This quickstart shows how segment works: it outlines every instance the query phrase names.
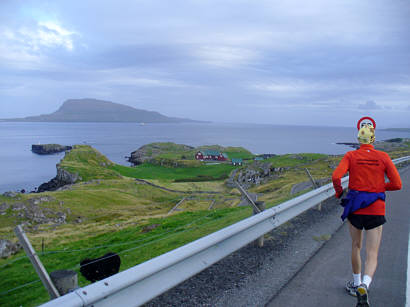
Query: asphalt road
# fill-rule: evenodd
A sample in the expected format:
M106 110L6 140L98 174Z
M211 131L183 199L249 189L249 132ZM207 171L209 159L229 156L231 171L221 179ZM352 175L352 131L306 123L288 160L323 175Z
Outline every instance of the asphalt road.
M356 298L347 294L344 288L346 281L352 278L351 271L350 256L351 244L347 224L344 224L318 251L303 267L270 301L266 306L291 306L315 307L322 306L356 306ZM384 227L382 241L379 253L379 264L369 291L370 305L374 307L404 307L406 302L407 264L409 237L410 207L410 167L400 173L404 185L401 191L387 192L387 199L386 214L387 222Z

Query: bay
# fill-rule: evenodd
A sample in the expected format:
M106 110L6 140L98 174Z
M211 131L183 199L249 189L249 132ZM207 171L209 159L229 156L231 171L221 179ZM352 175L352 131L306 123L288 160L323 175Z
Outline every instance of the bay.
M335 143L340 142L356 142L356 128L331 127L289 126L246 124L202 123L158 124L115 123L44 123L0 122L0 192L22 190L30 191L42 183L48 181L56 175L56 164L63 158L64 153L43 156L31 153L31 144L57 143L63 145L86 144L91 145L114 162L125 165L129 165L125 157L143 145L154 142L172 142L194 146L218 144L224 146L241 146L256 154L269 153L277 154L296 153L311 153L342 154L352 148ZM410 132L395 132L379 130L375 136L380 140L396 137L410 137Z

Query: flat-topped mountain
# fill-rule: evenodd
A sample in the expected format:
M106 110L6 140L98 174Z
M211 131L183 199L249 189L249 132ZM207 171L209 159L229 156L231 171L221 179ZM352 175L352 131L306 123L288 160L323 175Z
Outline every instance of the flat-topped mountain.
M180 118L168 117L157 112L138 109L129 106L102 100L92 99L71 99L65 101L61 107L54 113L22 118L5 119L9 121L46 122L128 122L151 123L168 123L191 122L200 122L188 119Z

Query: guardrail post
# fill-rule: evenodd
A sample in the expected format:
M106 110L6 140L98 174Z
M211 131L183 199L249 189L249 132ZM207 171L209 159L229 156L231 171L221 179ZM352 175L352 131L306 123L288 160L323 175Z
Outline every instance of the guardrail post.
M256 201L255 204L258 207L259 211L255 211L257 210L254 208L253 209L253 213L254 215L259 213L265 210L266 208L265 202L261 201ZM259 248L263 247L264 243L264 235L258 238L258 239L254 241L256 246L261 247Z

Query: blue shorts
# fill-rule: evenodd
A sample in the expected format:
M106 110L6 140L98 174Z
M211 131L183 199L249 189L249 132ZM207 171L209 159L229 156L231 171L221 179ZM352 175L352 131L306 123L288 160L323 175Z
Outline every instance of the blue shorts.
M386 223L386 219L384 215L365 215L353 214L349 214L347 218L354 227L360 230L365 229L365 230L369 230L377 227Z

